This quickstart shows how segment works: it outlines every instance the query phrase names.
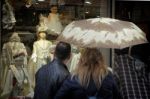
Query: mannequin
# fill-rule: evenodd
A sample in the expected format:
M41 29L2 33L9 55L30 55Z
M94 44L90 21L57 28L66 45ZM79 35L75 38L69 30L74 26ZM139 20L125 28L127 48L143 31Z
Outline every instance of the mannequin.
M13 10L14 10L10 3L9 4L9 0L5 0L5 4L4 2L2 9L3 14L2 12L2 17L3 29L8 29L9 30L13 28L16 22L15 16Z
M44 65L48 63L50 60L51 62L51 57L50 50L51 52L52 43L50 41L46 40L46 32L44 31L39 31L37 35L38 36L38 40L34 42L33 46L33 50L30 61L28 66L29 72L31 79L30 77L31 81L31 86L34 88L35 75L38 70Z
M61 23L59 15L57 11L58 11L58 7L55 5L51 5L51 7L50 11L51 11L45 21L46 25L48 28L48 34L59 35L61 32L63 28L62 24Z
M25 5L22 6L20 10L20 12L22 15L21 14L22 21L22 25L25 26L32 26L37 24L36 21L37 20L35 16L36 16L34 4L33 6L32 1L28 0L29 1L26 1Z
M50 50L52 43L50 41L46 40L46 32L42 31L41 30L38 34L38 41L35 41L33 45L33 52L31 58L32 60L33 58L33 60L37 65L37 70L36 71L43 65L47 64L48 58L50 59Z
M45 21L45 17L41 14L39 16L39 23L36 27L36 31L42 31L40 30L44 31L47 31L48 28Z
M68 68L71 74L72 73L73 73L76 68L77 68L78 64L81 54L81 48L76 47L78 46L72 45L72 55L69 65L68 63L69 68Z
M26 49L24 45L20 40L20 36L19 38L18 33L13 33L11 37L10 38L9 42L5 43L3 46L2 56L3 66L5 66L4 69L3 74L3 78L1 78L2 84L1 82L2 94L0 96L4 96L7 95L9 97L11 93L11 97L20 95L24 95L24 93L22 93L22 88L23 90L24 83L28 83L29 77L27 73L27 53ZM16 82L14 85L14 81ZM14 67L11 67L12 66Z

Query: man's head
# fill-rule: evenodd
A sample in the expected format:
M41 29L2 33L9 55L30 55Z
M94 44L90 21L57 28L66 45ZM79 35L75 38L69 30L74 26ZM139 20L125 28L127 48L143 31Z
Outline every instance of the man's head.
M70 44L64 42L60 42L56 45L55 52L55 57L61 60L62 61L63 61L70 58L71 51L71 47Z

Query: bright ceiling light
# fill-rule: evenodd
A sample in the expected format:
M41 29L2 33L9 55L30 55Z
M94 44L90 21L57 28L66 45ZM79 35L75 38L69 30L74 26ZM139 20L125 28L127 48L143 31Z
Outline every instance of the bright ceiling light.
M89 14L89 11L84 12L87 14Z
M37 0L41 2L44 1L46 0L44 0Z
M88 4L93 4L89 1L91 0L85 0L85 3Z

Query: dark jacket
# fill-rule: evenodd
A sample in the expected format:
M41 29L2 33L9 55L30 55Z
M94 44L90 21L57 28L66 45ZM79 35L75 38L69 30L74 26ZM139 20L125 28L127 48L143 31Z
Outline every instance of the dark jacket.
M34 99L53 99L55 95L56 91L57 92L64 80L69 74L69 72L66 66L66 65L63 64L60 60L56 59L55 58L52 62L47 65L46 65L39 69L39 70L36 74L36 84L34 94Z
M97 89L95 85L93 80L91 80L87 89L84 88L79 84L78 79L76 76L67 78L64 82L62 86L58 92L55 97L55 99L89 99L86 97L90 96L94 96L97 92L97 99L120 99L120 95L116 84L111 73L106 76L106 77L103 81L100 89Z

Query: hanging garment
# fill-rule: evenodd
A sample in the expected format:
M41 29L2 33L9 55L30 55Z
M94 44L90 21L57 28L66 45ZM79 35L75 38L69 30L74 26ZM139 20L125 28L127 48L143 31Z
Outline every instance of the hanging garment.
M39 23L36 27L36 29L39 33L39 31L47 31L48 28L45 21L46 19L46 17L45 17L41 14L39 18Z
M3 5L2 12L3 12L2 15L3 15L2 18L3 29L12 29L14 26L16 21L13 11L13 7L7 2Z
M32 26L38 24L36 22L37 20L35 11L35 7L31 4L32 5L26 5L22 6L20 10L22 22L22 25L27 26Z
M58 0L58 5L65 5L65 0Z
M72 74L73 72L76 68L77 68L78 64L81 54L80 51L79 53L75 53L73 54L70 66L69 70Z

